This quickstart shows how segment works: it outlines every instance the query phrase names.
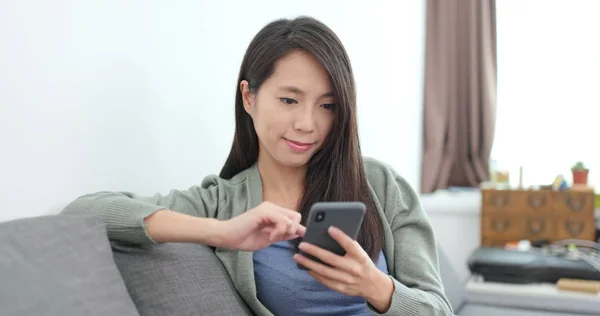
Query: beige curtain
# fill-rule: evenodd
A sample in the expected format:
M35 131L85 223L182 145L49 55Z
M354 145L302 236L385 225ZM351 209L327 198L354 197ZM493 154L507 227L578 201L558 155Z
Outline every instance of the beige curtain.
M495 0L427 0L424 105L424 129L421 192L426 193L451 186L475 186L489 178L488 166L493 141L496 109L496 37Z

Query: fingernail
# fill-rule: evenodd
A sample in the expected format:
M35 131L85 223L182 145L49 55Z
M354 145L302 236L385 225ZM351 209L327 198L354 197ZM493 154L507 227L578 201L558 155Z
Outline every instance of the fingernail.
M301 249L304 249L306 247L306 243L305 242L301 242L299 245L300 250Z

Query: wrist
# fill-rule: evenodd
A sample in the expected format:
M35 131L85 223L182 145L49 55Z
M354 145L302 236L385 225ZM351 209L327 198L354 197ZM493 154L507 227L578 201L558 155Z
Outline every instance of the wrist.
M372 288L364 297L370 305L380 312L386 312L389 308L391 304L392 295L395 288L392 279L388 275L384 273L379 270L378 269L376 275L373 279Z
M223 222L219 220L211 218L197 218L198 223L195 226L198 233L196 238L195 243L201 244L213 247L220 247L222 244L222 236L221 232L224 230L221 227Z

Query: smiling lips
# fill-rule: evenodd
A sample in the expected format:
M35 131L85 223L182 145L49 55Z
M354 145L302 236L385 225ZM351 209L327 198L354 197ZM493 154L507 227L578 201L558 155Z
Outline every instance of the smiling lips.
M289 147L296 151L300 152L304 152L310 149L310 147L315 143L303 143L289 140L285 138L284 139Z

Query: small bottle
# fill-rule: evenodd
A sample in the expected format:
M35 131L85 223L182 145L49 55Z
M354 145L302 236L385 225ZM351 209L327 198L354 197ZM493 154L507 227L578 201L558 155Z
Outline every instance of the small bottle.
M489 165L489 174L490 182L491 182L495 184L497 183L497 170L498 166L497 164L497 160L491 159Z

